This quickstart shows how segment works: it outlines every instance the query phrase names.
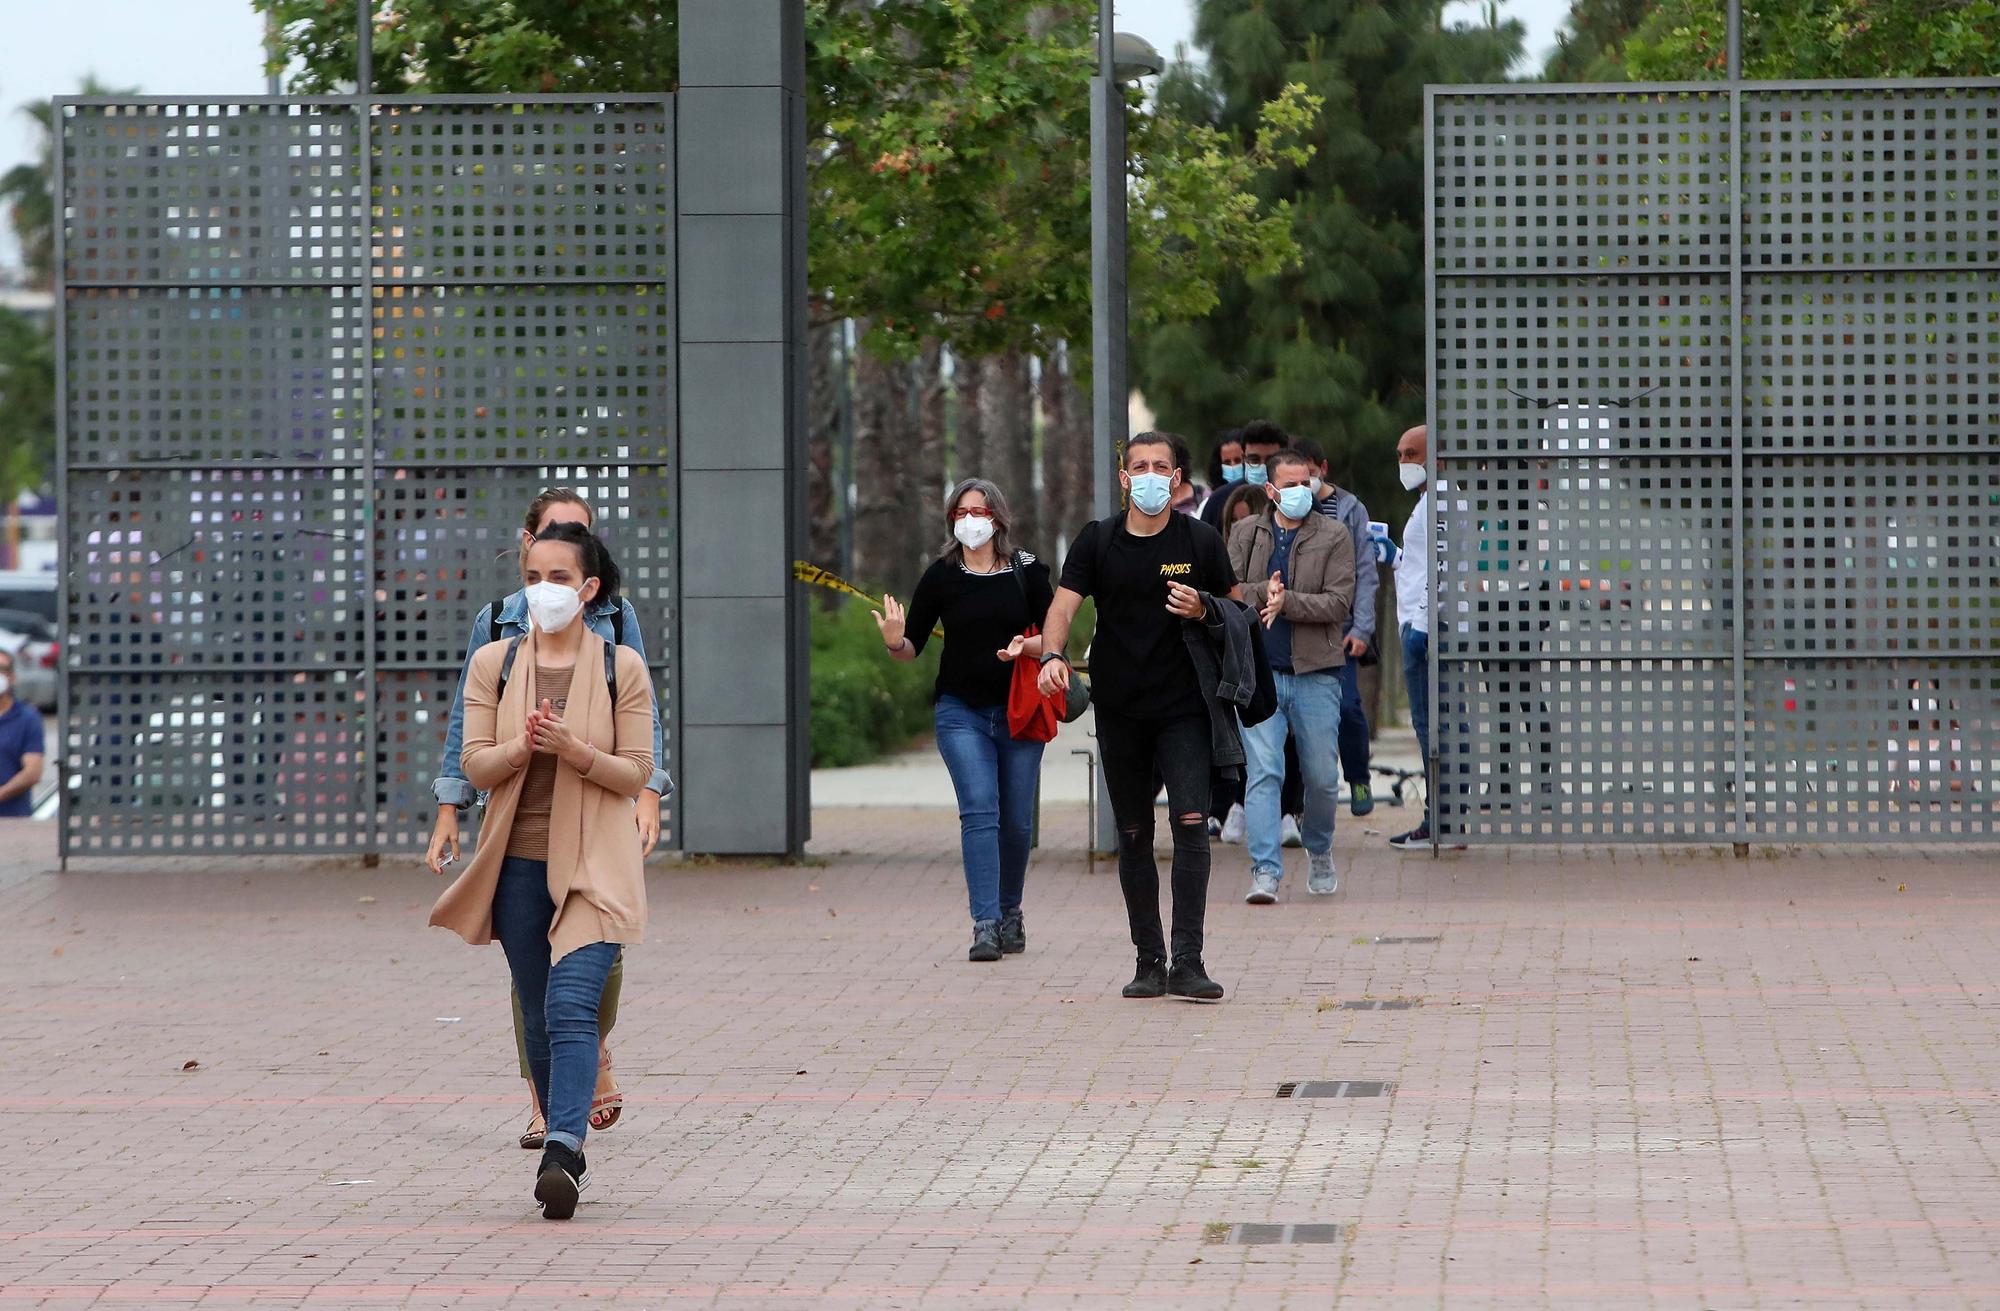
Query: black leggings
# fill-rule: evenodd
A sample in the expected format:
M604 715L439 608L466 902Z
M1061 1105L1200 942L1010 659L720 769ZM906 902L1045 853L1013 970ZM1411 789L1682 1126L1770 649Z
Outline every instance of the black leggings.
M1119 834L1119 872L1134 946L1141 957L1168 957L1159 908L1159 876L1153 849L1155 830L1154 801L1162 781L1168 793L1174 850L1171 878L1173 899L1172 958L1198 957L1201 952L1210 861L1206 822L1210 807L1212 748L1210 721L1205 714L1158 720L1130 717L1098 709L1096 724L1109 797Z

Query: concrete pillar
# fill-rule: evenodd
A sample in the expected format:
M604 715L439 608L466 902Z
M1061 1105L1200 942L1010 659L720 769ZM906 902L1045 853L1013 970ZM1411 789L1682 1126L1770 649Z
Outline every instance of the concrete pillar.
M808 618L805 599L791 581L791 562L803 555L807 532L806 210L803 0L680 0L681 85L676 102L679 367L680 678L678 706L681 846L691 853L797 855L809 836Z

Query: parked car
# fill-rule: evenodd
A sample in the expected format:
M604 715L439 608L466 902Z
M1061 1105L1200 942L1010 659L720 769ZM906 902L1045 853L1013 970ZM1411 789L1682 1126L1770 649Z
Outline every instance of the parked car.
M58 600L55 574L22 571L0 570L0 610L31 613L53 623L58 617Z
M36 613L12 609L0 609L0 650L4 650L14 657L17 699L46 711L53 711L57 705L59 644L54 624Z

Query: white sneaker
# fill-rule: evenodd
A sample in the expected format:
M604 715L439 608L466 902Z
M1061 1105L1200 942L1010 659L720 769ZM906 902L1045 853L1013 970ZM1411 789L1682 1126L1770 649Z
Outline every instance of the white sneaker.
M1220 839L1224 844L1240 845L1245 841L1246 831L1246 817L1243 807L1240 803L1232 804L1221 827Z
M1248 905L1268 905L1277 902L1281 876L1273 873L1261 872L1253 874L1253 885L1245 900Z
M1339 879L1331 850L1323 853L1308 853L1309 865L1308 890L1313 895L1333 895L1338 891Z
M1302 835L1296 818L1289 815L1282 817L1281 828L1281 845L1286 848L1298 848L1302 846Z

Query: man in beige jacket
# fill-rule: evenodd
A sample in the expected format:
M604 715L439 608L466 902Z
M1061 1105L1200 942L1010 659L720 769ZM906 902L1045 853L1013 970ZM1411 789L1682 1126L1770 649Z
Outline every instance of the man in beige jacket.
M1355 589L1354 550L1347 531L1316 511L1309 459L1296 449L1286 449L1267 460L1269 508L1236 524L1229 541L1231 564L1243 584L1243 599L1259 610L1265 625L1265 649L1277 689L1277 713L1243 732L1248 770L1244 797L1253 882L1245 901L1257 906L1276 902L1283 875L1280 802L1287 735L1296 736L1305 796L1301 833L1309 861L1309 892L1326 896L1338 891L1338 876L1332 853L1338 774L1336 762L1344 636Z

